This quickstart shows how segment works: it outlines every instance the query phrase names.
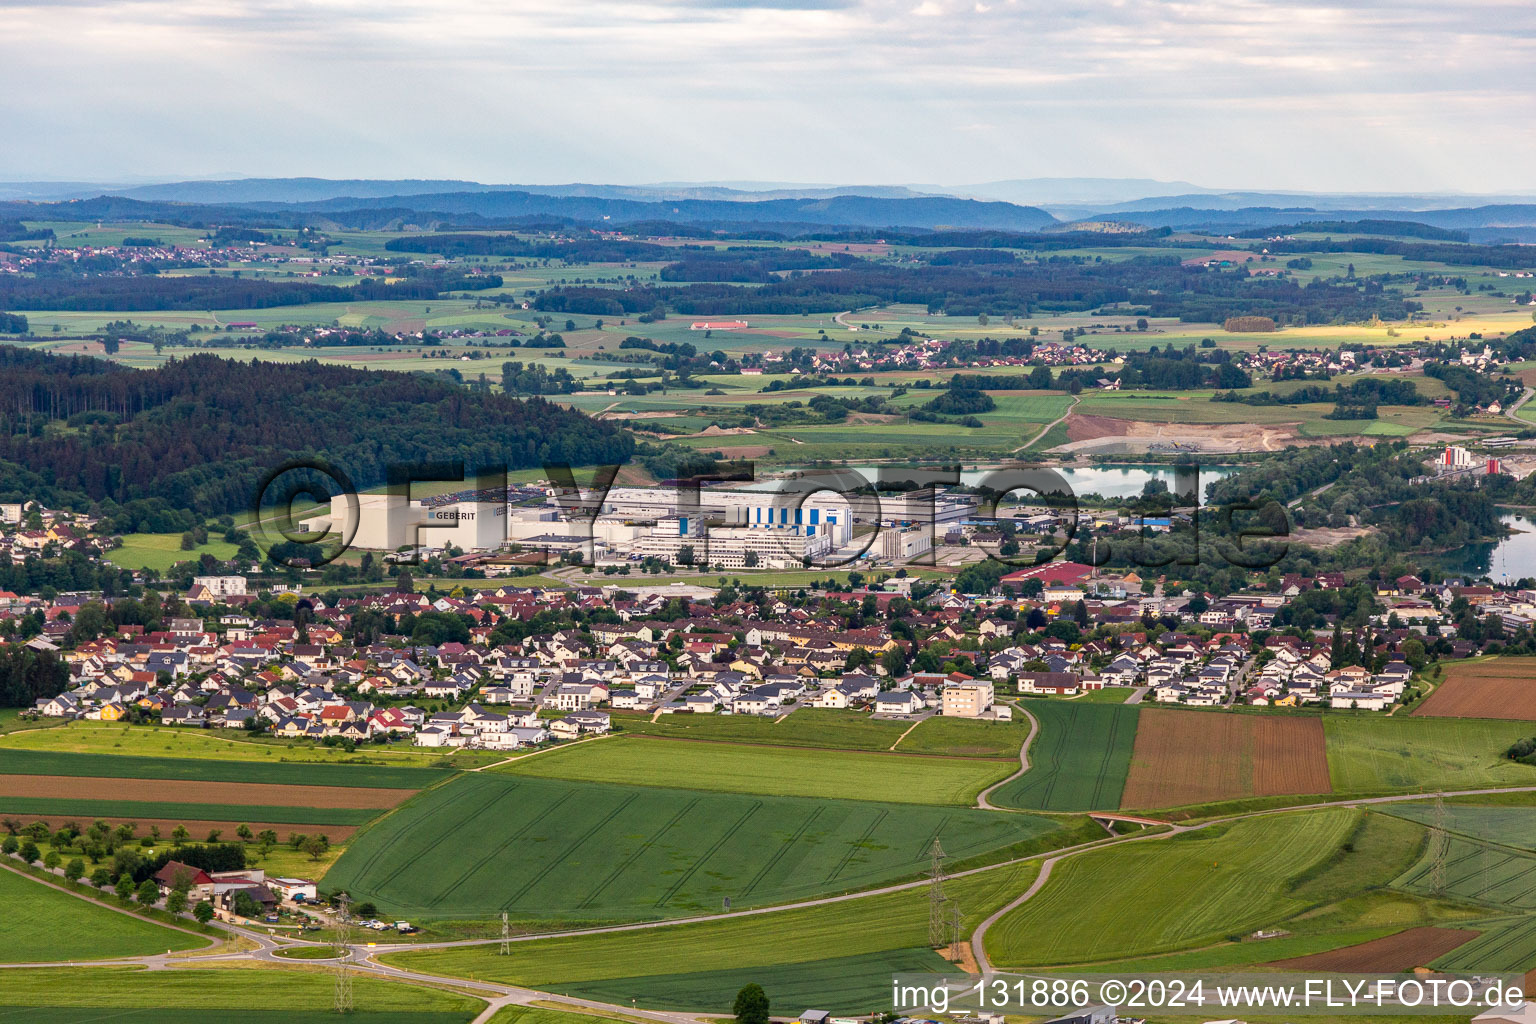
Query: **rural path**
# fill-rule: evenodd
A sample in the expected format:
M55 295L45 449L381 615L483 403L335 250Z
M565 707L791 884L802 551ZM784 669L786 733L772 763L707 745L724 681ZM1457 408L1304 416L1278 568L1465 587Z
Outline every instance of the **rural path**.
M1067 419L1075 409L1082 399L1075 395L1066 411L1059 417L1047 424L1029 441L1022 446L1014 450L1013 455L1028 449L1043 438L1050 430Z
M1334 486L1334 482L1330 482L1308 492L1294 499L1287 503L1287 508L1293 508L1298 506L1301 502L1310 498L1316 498Z
M1009 776L985 788L977 796L977 806L981 809L1003 811L1013 811L1018 809L1000 807L990 802L989 797L994 791L1025 774L1031 768L1028 754L1031 746L1039 730L1039 720L1019 703L1013 705L1030 721L1030 730L1020 748L1019 754L1020 768Z
M1504 411L1506 416L1528 426L1529 422L1518 415L1520 409L1534 396L1536 396L1536 390L1528 387L1519 399L1518 399Z

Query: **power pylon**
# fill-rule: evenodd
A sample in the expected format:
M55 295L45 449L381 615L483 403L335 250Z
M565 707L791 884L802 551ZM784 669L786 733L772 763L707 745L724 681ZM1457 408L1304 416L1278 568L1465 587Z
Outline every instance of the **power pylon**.
M1433 825L1431 841L1434 845L1434 857L1431 870L1431 890L1437 896L1443 895L1445 888L1445 873L1449 842L1449 837L1445 827L1446 815L1442 792L1437 792L1434 802Z
M354 1010L353 983L350 964L351 940L350 897L344 892L338 895L338 908L335 943L342 957L337 964L334 990L333 1009L335 1013L349 1014Z
M508 912L504 911L501 914L501 932L500 955L505 956L510 955L510 934L508 916Z
M944 887L945 875L943 863L946 857L939 840L936 836L930 849L931 877L929 894L930 898L929 945L936 948L943 947L950 932Z
M951 898L948 902L949 910L949 953L948 958L953 962L958 962L962 959L961 946L961 912L957 902Z

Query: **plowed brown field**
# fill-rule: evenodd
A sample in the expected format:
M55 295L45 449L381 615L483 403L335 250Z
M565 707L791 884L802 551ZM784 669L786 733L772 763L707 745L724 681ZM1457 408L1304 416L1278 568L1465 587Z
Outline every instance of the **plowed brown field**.
M1444 682L1413 711L1414 716L1478 718L1536 722L1536 658L1499 658L1486 661L1458 665L1454 663L1447 667Z
M31 775L0 775L0 793L7 796L264 806L297 806L317 808L350 808L381 809L393 807L411 795L413 790L223 782L211 782Z
M1433 927L1417 927L1393 935L1327 952L1273 962L1269 966L1304 972L1370 973L1402 973L1424 966L1478 936L1479 931Z
M1326 794L1331 792L1321 719L1196 711L1151 707L1142 710L1132 754L1130 770L1121 800L1121 808L1162 808L1240 798L1298 794Z

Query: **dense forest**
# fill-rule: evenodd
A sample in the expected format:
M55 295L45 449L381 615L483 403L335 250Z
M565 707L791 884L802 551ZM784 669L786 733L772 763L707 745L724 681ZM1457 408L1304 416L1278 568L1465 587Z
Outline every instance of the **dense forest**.
M633 441L615 428L535 398L526 400L463 388L442 380L395 372L365 371L317 363L243 363L200 353L151 370L133 370L85 357L63 358L0 345L0 499L38 498L48 503L122 503L142 498L163 498L176 507L211 514L248 509L263 474L287 460L313 454L339 466L359 489L385 483L386 467L396 463L462 459L470 473L482 467L524 468L565 461L575 465L624 462L632 453Z
M97 276L64 275L40 277L0 275L0 310L138 311L238 309L265 308L321 302L434 299L448 291L499 288L504 284L498 275L425 274L392 284L369 278L349 287L307 283L235 278L230 276L165 276L161 275Z
M1114 263L1055 257L1033 262L938 264L899 267L868 262L818 273L789 272L757 287L739 287L723 283L693 283L676 287L638 286L623 290L578 285L552 288L535 297L534 307L549 312L620 316L669 307L685 315L799 314L888 303L914 304L952 315L1028 315L1034 312L1088 311L1111 305L1130 306L1142 315L1176 317L1184 321L1220 323L1233 316L1263 315L1282 326L1371 319L1404 319L1420 305L1371 281L1301 283L1289 278L1250 275L1245 268L1219 271L1184 266L1174 257L1142 257Z

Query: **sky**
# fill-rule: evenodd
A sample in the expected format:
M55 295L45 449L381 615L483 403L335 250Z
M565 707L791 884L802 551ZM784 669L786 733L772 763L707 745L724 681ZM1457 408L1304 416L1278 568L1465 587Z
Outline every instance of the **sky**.
M1372 192L1536 191L1536 5L1527 0L1089 0L431 0L0 0L1 179L111 181L247 176L436 177L503 183L742 181L947 184L1039 177L1147 177L1220 187Z

